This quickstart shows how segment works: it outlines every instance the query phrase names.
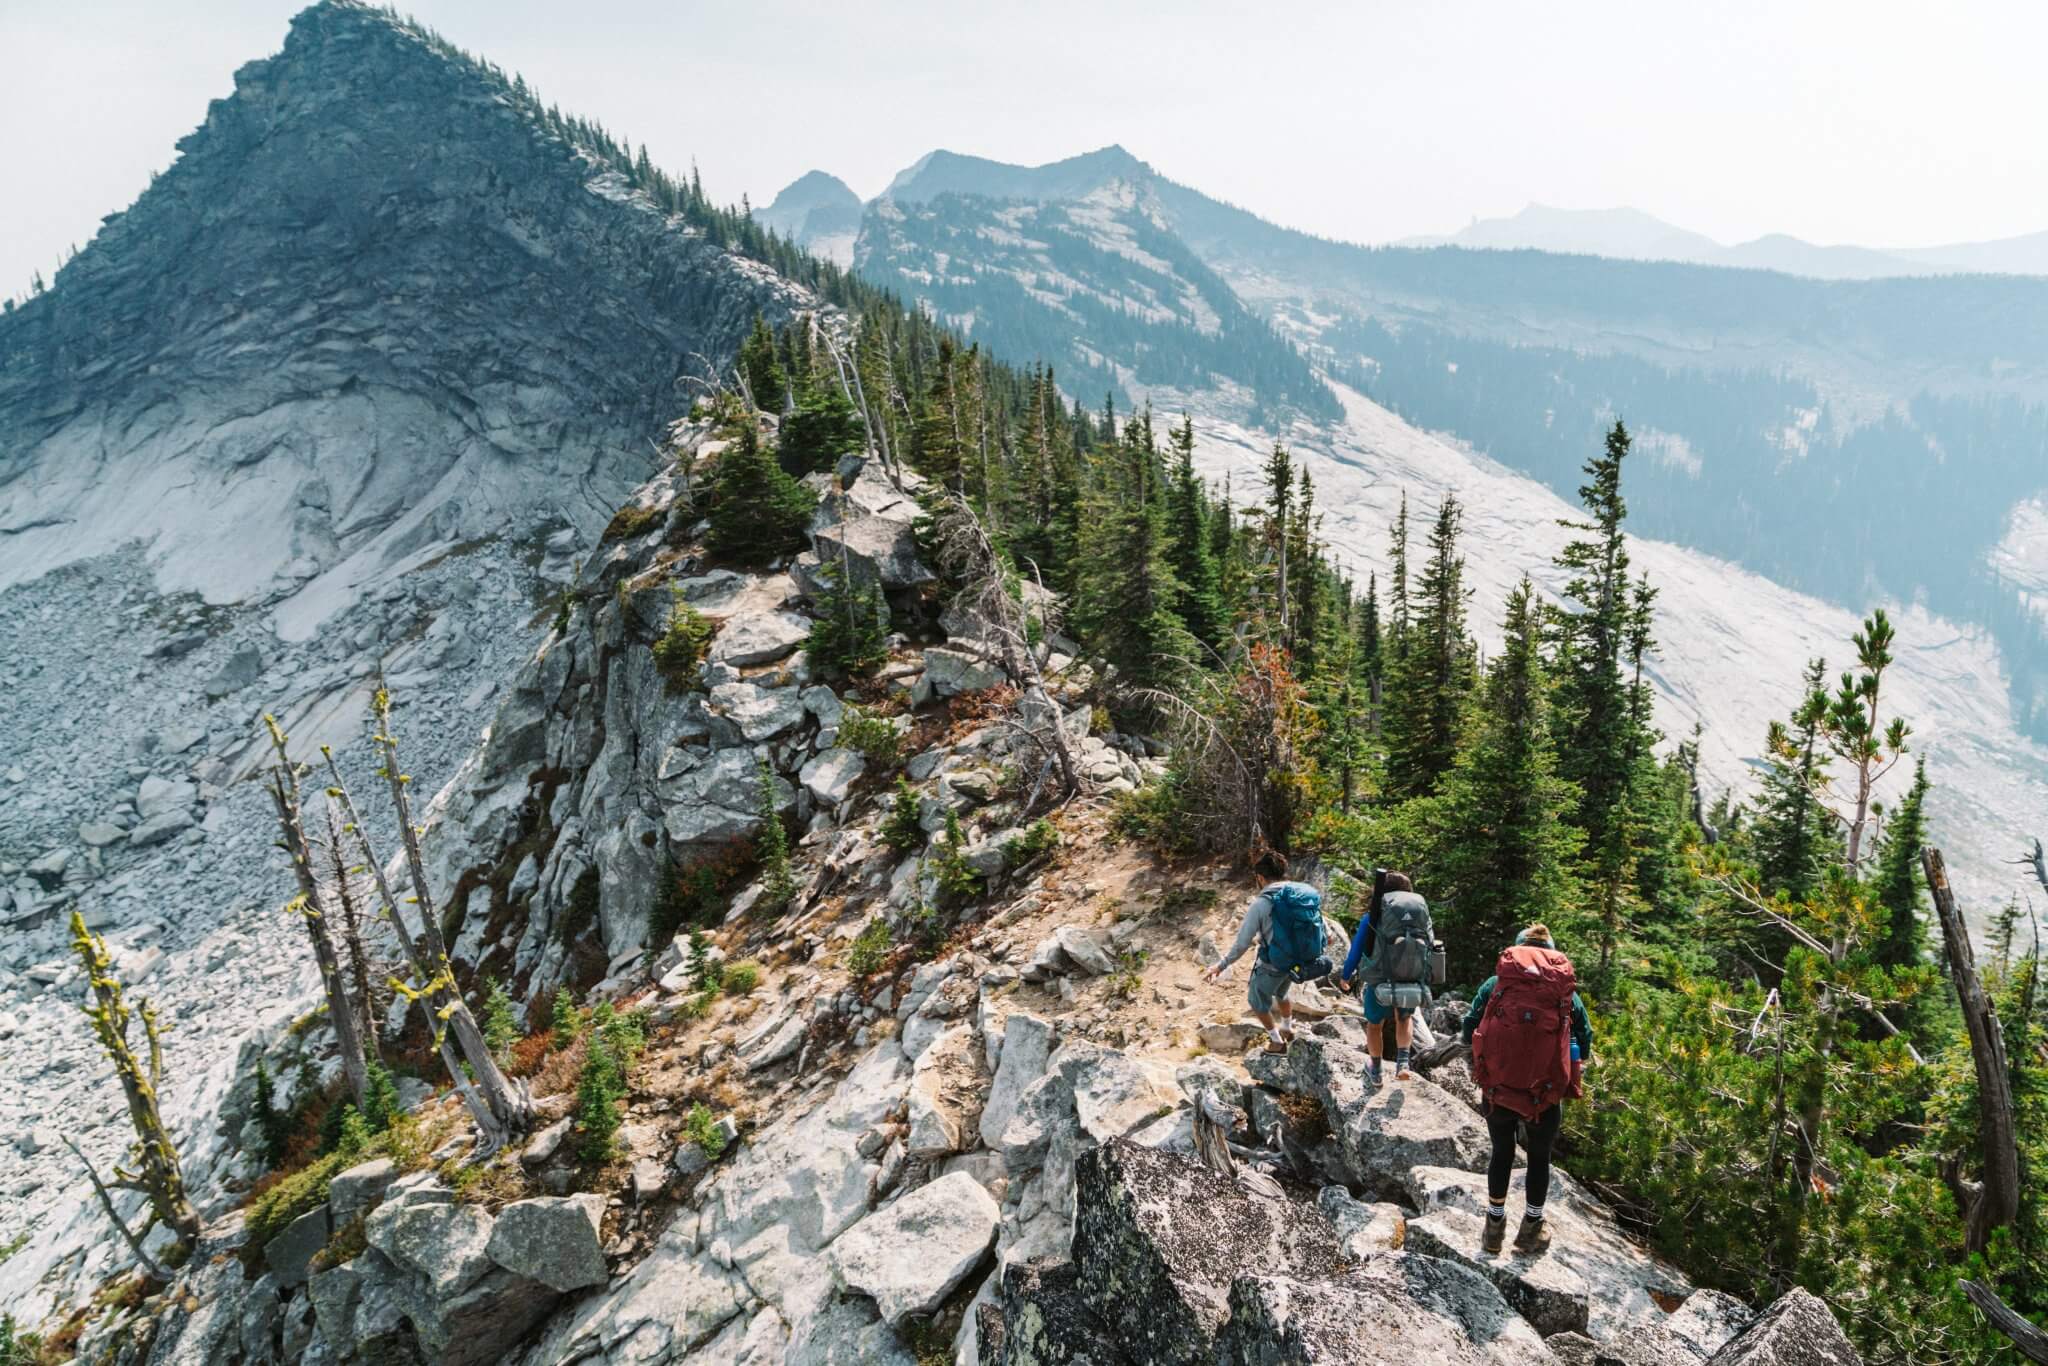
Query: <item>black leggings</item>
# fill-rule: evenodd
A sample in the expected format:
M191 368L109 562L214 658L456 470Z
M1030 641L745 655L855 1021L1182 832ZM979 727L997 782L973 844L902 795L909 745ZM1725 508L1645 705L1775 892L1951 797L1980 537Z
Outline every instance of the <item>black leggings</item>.
M1525 1190L1526 1204L1540 1208L1545 1202L1550 1184L1552 1146L1560 1126L1561 1106L1553 1103L1535 1119L1527 1121L1506 1106L1492 1105L1486 1109L1486 1121L1492 1145L1488 1176L1488 1188L1491 1204L1504 1204L1509 1187L1517 1141L1517 1126L1526 1123L1526 1147L1528 1162Z

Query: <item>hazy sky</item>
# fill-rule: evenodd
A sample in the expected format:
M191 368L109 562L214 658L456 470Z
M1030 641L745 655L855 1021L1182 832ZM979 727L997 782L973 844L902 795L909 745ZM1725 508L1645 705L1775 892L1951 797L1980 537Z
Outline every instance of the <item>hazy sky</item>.
M2006 236L2048 228L2047 4L1626 0L1372 0L1319 4L1161 4L789 3L784 0L410 0L411 11L460 44L528 77L548 100L597 118L674 168L696 161L715 196L759 202L812 166L838 173L865 197L933 146L1030 163L1119 142L1172 177L1291 226L1362 242L1447 230L1536 201L1581 209L1630 204L1729 242L1779 230L1817 241L1903 246ZM0 217L0 293L11 293L134 198L245 62L279 47L295 0L0 0L0 170L8 187Z

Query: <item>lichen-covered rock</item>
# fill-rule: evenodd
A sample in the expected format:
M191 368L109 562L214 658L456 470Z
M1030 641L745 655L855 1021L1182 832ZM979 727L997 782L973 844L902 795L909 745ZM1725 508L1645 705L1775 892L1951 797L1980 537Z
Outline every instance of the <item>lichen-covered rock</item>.
M1860 1356L1849 1342L1826 1304L1803 1289L1794 1287L1766 1310L1748 1327L1709 1358L1710 1366L1863 1366Z
M906 1194L857 1223L830 1246L826 1259L845 1286L873 1297L884 1320L897 1325L908 1315L930 1313L980 1264L994 1240L1001 1210L985 1189L965 1172L953 1172Z
M998 1304L985 1307L977 1319L980 1358L984 1366L1128 1366L1129 1358L1116 1344L1116 1331L1095 1316L1081 1293L1076 1268L1069 1262L1017 1263L1003 1269Z
M405 1205L389 1201L369 1216L365 1228L367 1243L397 1265L420 1275L435 1295L449 1298L467 1289L492 1268L488 1249L492 1228L491 1216L476 1206L464 1204L427 1204Z
M271 1238L263 1248L265 1265L280 1287L289 1288L303 1284L307 1280L309 1262L327 1243L332 1231L329 1208L323 1205L301 1216Z
M1229 1300L1229 1320L1219 1336L1214 1359L1218 1366L1340 1366L1394 1360L1443 1366L1554 1366L1555 1359L1534 1330L1507 1307L1487 1282L1464 1268L1423 1256L1393 1253L1332 1280L1308 1280L1276 1274L1248 1274L1233 1285Z
M561 1293L605 1283L608 1274L600 1240L604 1203L602 1195L584 1194L566 1197L542 1197L513 1202L499 1210L487 1244L488 1255L501 1267Z
M908 1103L909 1124L908 1151L912 1157L930 1158L960 1152L974 1145L990 1083L980 1043L971 1025L959 1025L946 1030L917 1057L910 1084Z
M1171 1366L1208 1360L1218 1329L1228 1316L1231 1287L1239 1276L1269 1272L1309 1282L1329 1278L1344 1259L1335 1229L1312 1205L1259 1197L1194 1161L1115 1140L1081 1154L1076 1164L1076 1220L1073 1247L1081 1298L1098 1318L1117 1325L1122 1346L1138 1366Z
M981 1140L992 1149L1000 1147L1005 1129L1015 1117L1024 1092L1044 1075L1055 1035L1051 1023L1025 1012L1014 1012L1003 1021L1002 1050L978 1123Z

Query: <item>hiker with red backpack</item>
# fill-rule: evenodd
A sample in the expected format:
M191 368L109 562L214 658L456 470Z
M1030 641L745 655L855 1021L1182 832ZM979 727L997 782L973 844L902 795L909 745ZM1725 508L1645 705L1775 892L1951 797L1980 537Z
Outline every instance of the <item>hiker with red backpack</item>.
M1370 1081L1376 1086L1381 1083L1385 1024L1392 1018L1397 1081L1411 1079L1410 1055L1414 1014L1430 1002L1429 984L1435 979L1436 946L1427 901L1414 892L1411 879L1403 872L1376 869L1372 895L1357 928L1339 978L1341 988L1349 993L1362 975L1364 986L1361 1001L1366 1031Z
M1248 905L1232 948L1221 960L1203 972L1204 980L1213 982L1255 943L1259 946L1248 985L1248 1005L1268 1034L1266 1052L1284 1054L1294 1038L1291 986L1325 977L1333 970L1323 954L1325 935L1321 912L1321 893L1306 883L1281 880L1269 883ZM1261 866L1270 875L1284 874L1285 866L1277 861Z
M1472 1051L1471 1073L1479 1089L1492 1147L1488 1173L1488 1207L1482 1245L1487 1254L1500 1253L1505 1238L1506 1204L1519 1127L1528 1158L1524 1215L1513 1243L1518 1253L1541 1253L1550 1243L1543 1210L1550 1183L1552 1147L1560 1125L1562 1100L1581 1097L1581 1073L1592 1047L1591 1023L1575 987L1575 971L1569 958L1555 948L1548 927L1538 923L1523 930L1498 961L1495 975L1482 984L1466 1012L1461 1035Z

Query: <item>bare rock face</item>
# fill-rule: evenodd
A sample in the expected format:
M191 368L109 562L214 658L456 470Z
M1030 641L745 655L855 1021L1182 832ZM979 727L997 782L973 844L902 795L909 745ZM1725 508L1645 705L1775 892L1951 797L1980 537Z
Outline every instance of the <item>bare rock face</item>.
M1824 1302L1797 1287L1779 1299L1748 1328L1709 1358L1709 1366L1861 1366L1861 1359Z
M800 292L686 229L598 157L570 145L520 90L378 10L338 1L299 14L279 55L245 65L164 174L58 274L52 289L0 319L0 529L0 588L133 539L149 542L162 585L226 602L319 575L366 548L383 564L434 541L486 536L564 515L593 534L652 463L648 441L678 402L673 382L693 354L730 355L756 311L785 314Z

